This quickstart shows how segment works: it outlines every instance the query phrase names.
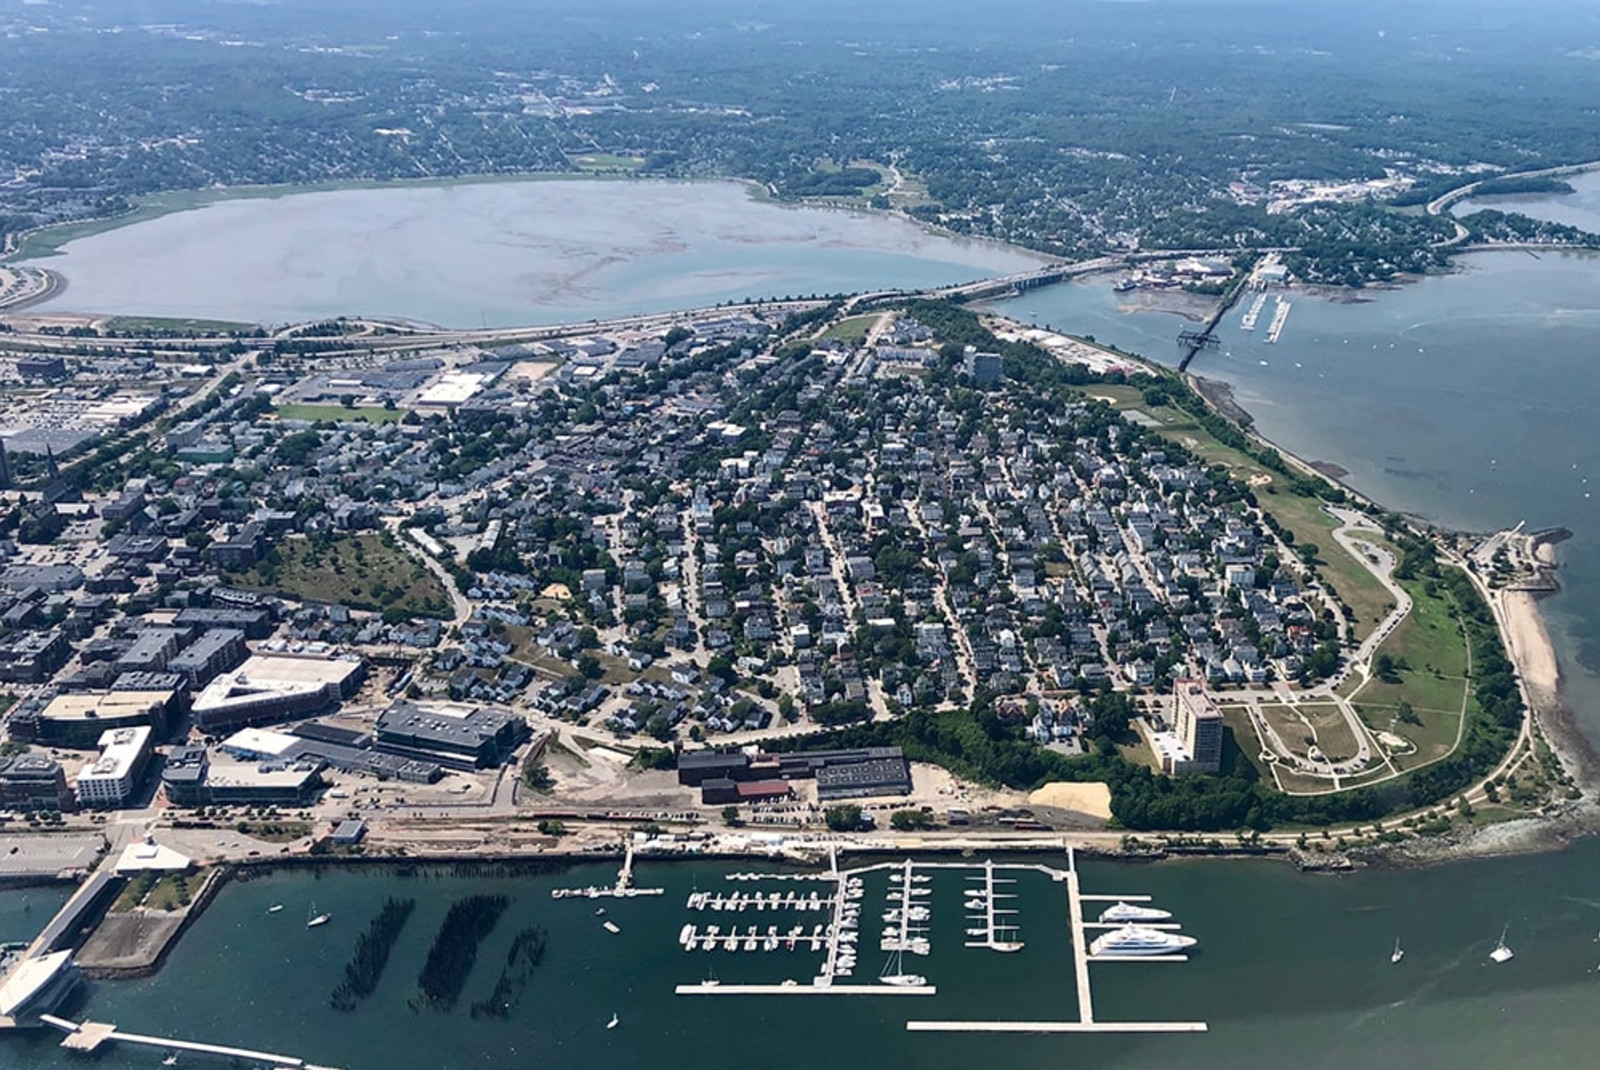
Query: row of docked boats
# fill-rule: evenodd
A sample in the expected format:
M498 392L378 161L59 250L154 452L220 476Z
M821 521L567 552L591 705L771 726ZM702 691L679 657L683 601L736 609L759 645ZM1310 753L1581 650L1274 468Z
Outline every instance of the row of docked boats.
M1118 901L1100 913L1099 924L1114 927L1091 941L1089 948L1091 955L1107 958L1160 956L1180 954L1199 943L1196 939L1168 928L1154 928L1172 919L1171 913L1158 908Z
M814 891L808 894L786 893L746 894L742 893L718 894L697 891L689 894L686 905L690 910L731 911L741 912L752 908L758 911L777 910L816 911L828 909L832 906L832 898L822 896Z
M780 934L777 926L768 926L764 934L755 926L750 926L742 931L731 927L725 931L716 925L709 926L703 931L691 924L686 924L680 931L678 941L684 950L775 951L781 948L792 951L803 945L811 951L821 951L831 938L831 930L819 924L807 932L804 926L797 925ZM855 932L840 934L841 942L854 942Z

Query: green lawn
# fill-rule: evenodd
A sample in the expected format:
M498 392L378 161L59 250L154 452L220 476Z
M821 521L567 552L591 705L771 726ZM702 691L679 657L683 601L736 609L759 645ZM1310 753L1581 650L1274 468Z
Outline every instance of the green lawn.
M406 416L407 410L371 406L367 407L347 407L336 405L286 404L275 407L279 418L312 421L361 421L380 424L398 422Z
M138 907L171 912L186 907L203 879L198 875L176 874L157 875L152 872L145 872L130 880L110 909L111 913L126 913Z
M449 619L452 613L450 598L438 578L397 544L387 532L347 536L324 542L297 535L280 542L253 570L229 576L231 581L244 588L277 593L284 597L342 604L355 608L379 611L396 608L410 615Z
M569 162L583 171L613 171L620 170L633 171L642 167L645 161L643 157L632 157L601 153L593 153L573 156L569 156Z
M162 335L183 333L214 334L248 333L256 330L259 325L253 323L195 318L182 318L131 316L115 316L107 320L104 325L107 330L126 333Z
M854 345L864 340L869 330L879 317L875 313L846 318L832 325L822 333L821 338L836 340Z
M1462 702L1469 685L1465 678L1467 662L1466 642L1444 595L1429 596L1423 584L1413 581L1403 584L1414 600L1414 610L1379 649L1379 654L1389 654L1402 667L1395 672L1396 683L1374 678L1351 693L1367 724L1405 737L1418 746L1415 754L1396 757L1396 763L1408 768L1443 756L1454 746L1459 731ZM1409 703L1420 724L1397 721L1401 701Z
M1332 703L1309 703L1294 707L1277 704L1263 704L1261 713L1277 731L1284 743L1303 756L1309 749L1308 739L1314 736L1316 744L1325 756L1335 761L1355 756L1358 748L1357 740L1336 705Z

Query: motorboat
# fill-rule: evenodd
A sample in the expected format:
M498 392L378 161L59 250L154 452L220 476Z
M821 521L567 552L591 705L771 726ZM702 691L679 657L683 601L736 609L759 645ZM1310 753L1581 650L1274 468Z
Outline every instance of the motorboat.
M284 905L280 903L278 904L274 904L269 907L266 912L268 915L279 913L284 909Z
M610 1030L615 1029L619 1023L619 1016L614 1012L610 1019L606 1024L605 1029Z
M1099 919L1101 923L1118 924L1165 921L1172 917L1170 912L1156 908L1143 906L1119 901L1102 912Z
M308 916L306 924L306 928L316 928L327 924L331 919L331 915L327 913L318 913L313 903L308 912Z
M1399 939L1397 937L1391 956L1391 964L1398 964L1403 958L1405 953L1401 946Z
M1145 956L1177 954L1198 943L1195 938L1177 933L1140 927L1130 923L1099 936L1090 944L1090 952L1097 956Z

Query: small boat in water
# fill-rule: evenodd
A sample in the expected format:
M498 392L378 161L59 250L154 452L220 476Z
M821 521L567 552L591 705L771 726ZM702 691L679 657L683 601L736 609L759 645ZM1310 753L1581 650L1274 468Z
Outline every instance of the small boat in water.
M306 928L316 928L327 924L331 919L331 915L327 913L317 913L314 902L308 912L308 916L306 924Z
M610 1030L615 1029L619 1023L619 1016L614 1012L604 1028Z
M1403 958L1405 953L1401 946L1399 939L1397 937L1391 956L1391 964L1398 964Z
M1508 926L1505 926L1495 948L1491 952L1489 956L1493 963L1502 964L1514 958L1514 953L1505 942Z
M278 904L274 904L269 907L266 912L268 915L279 913L284 909L284 905L280 903Z
M620 927L608 920L602 923L602 927L607 931L614 934L620 933Z

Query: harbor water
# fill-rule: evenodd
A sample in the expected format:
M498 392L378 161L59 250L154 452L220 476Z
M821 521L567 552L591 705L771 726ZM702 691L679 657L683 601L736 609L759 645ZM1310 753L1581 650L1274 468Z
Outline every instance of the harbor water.
M1303 1066L1451 1065L1460 1068L1565 1067L1600 1040L1592 1009L1600 957L1600 898L1592 894L1599 844L1587 843L1559 855L1471 862L1414 872L1373 870L1337 877L1302 875L1281 863L1226 860L1139 864L1086 861L1080 867L1085 893L1148 893L1201 941L1188 963L1115 963L1090 966L1096 1020L1206 1020L1209 1033L1176 1036L911 1034L907 1019L1072 1020L1076 1005L1063 886L1037 874L1006 887L1025 948L1011 955L964 947L963 874L939 872L932 885L931 955L905 955L905 965L938 986L935 997L674 996L674 986L715 976L722 984L808 982L823 956L806 951L686 952L676 942L682 924L812 924L815 913L687 911L689 892L752 890L723 877L754 864L641 863L641 881L668 889L663 897L607 901L603 920L588 900L551 901L551 887L607 882L610 866L522 878L399 877L387 870L281 874L227 888L151 979L90 985L72 1013L137 1032L259 1048L353 1070L540 1067L548 1070L699 1066L713 1053L720 1064L872 1070L888 1065L950 1070L999 1063L1021 1070L1062 1066L1235 1068L1279 1066L1286 1050ZM460 895L506 893L512 904L482 948L459 1004L449 1012L410 1009L418 971L446 909ZM374 995L351 1014L327 1006L357 934L391 893L419 902ZM473 1019L467 1007L492 989L512 935L529 924L548 930L547 952L515 1009L504 1019ZM856 983L873 983L886 957L876 946L890 873L867 877ZM6 1066L28 1069L77 1065L50 1034L4 1041ZM160 1052L112 1048L98 1064L115 1070L156 1065ZM1497 967L1487 957L1504 925L1517 958ZM333 922L307 930L303 919L313 901ZM1388 961L1396 938L1407 950L1399 966Z

